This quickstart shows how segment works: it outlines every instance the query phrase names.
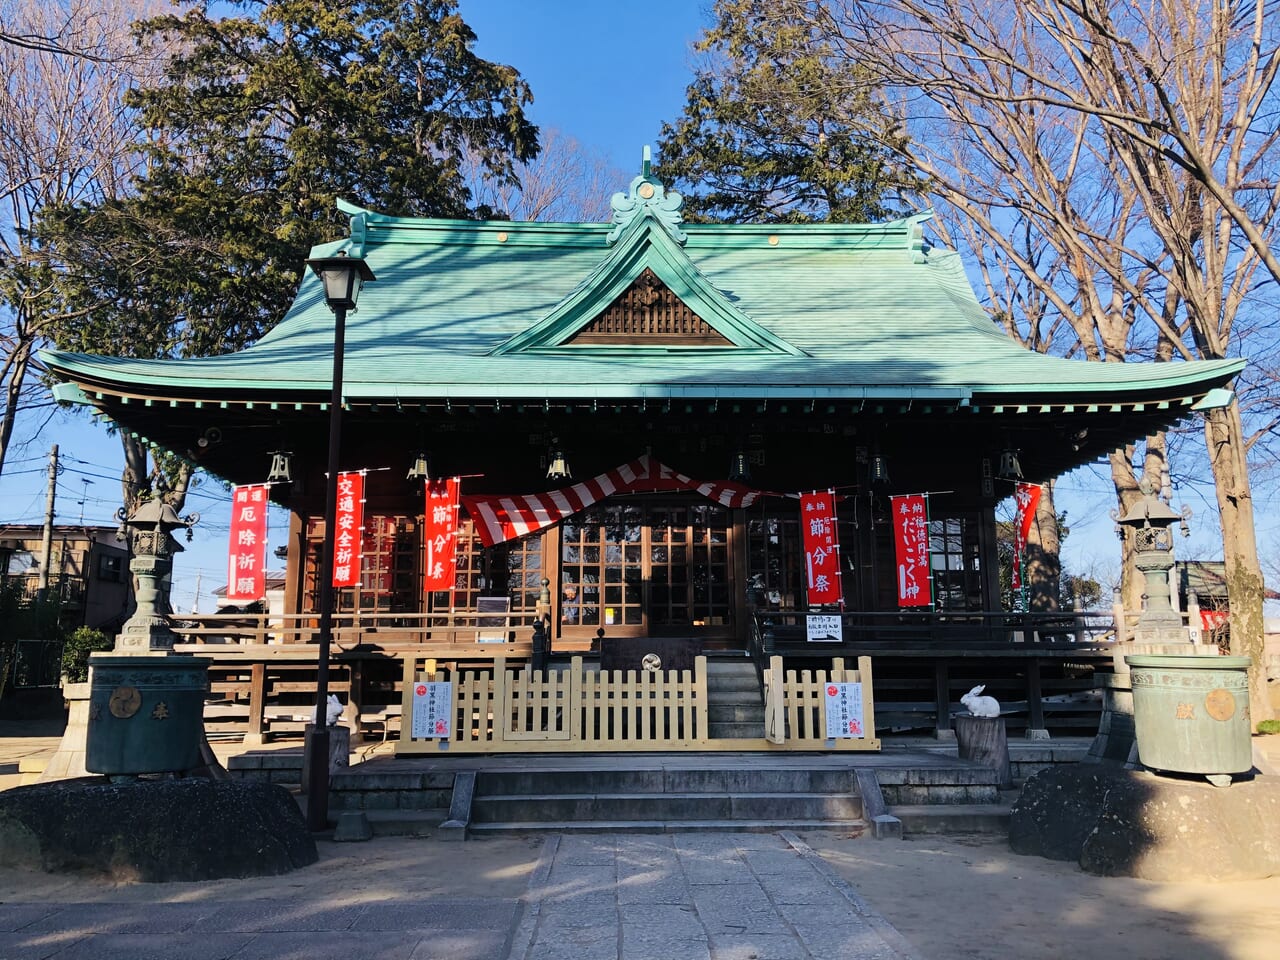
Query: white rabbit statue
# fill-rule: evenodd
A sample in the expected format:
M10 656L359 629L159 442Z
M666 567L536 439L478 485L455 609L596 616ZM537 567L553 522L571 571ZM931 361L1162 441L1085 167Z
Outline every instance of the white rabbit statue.
M1000 707L998 702L995 698L981 695L986 685L977 685L960 699L961 704L967 708L972 716L978 717L993 718L1000 717Z
M341 716L344 708L340 700L335 695L329 695L326 706L326 725L330 726L334 725ZM318 705L312 715L318 720L319 709Z

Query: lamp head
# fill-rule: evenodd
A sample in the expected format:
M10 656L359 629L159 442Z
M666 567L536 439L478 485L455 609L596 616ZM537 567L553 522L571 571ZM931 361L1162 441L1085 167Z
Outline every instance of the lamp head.
M348 257L344 251L336 256L309 259L305 262L323 282L326 303L333 310L355 310L358 297L363 284L377 279L364 259Z

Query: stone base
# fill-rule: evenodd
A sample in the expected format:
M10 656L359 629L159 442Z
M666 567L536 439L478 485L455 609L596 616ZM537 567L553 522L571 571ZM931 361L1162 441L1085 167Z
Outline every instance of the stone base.
M90 690L89 682L63 684L63 695L68 704L68 720L61 740L55 753L51 756L39 778L39 782L48 782L94 776L85 768L85 758Z
M319 855L295 801L285 789L271 784L189 779L143 781L125 784L54 783L18 787L0 794L0 863L54 873L85 872L121 881L162 882L277 875L315 862Z
M1179 779L1097 765L1060 766L1037 774L1025 784L1012 810L1008 837L1013 852L1076 862L1087 872L1102 876L1129 876L1162 881L1259 879L1280 874L1280 778L1258 777L1222 788L1192 779Z

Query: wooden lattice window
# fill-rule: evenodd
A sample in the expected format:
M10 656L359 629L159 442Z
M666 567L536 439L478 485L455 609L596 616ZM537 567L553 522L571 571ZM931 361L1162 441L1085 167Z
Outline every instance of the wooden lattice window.
M602 312L568 342L575 344L673 344L703 346L726 346L732 344L677 297L650 269L646 268L635 281Z

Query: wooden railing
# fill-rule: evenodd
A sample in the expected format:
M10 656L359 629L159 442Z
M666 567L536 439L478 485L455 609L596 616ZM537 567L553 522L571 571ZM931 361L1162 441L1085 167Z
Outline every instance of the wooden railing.
M780 658L769 678L766 717L776 717L768 738L764 723L758 737L726 739L710 737L706 657L697 657L693 671L601 671L585 669L583 658L573 657L567 669L543 671L509 667L501 658L489 669L437 670L429 658L411 657L405 660L401 734L397 754L508 752L602 752L696 750L878 750L880 745L874 734L874 713L869 660L863 658L857 671L844 669L843 661L834 661L832 671L783 671ZM826 739L825 687L828 682L861 682L867 730L861 739ZM448 682L448 736L417 736L414 730L415 691L427 682Z
M754 614L751 635L752 650L762 670L768 657L776 652L825 658L842 654L857 654L879 648L889 651L914 647L931 652L986 646L1015 648L1019 645L1063 644L1086 645L1114 639L1114 620L1111 612L1067 612L1039 613L1009 612L851 612L840 615L841 635L840 642L810 642L807 637L807 613L802 611L764 611Z
M502 642L529 641L535 614L482 612L469 611L413 613L366 612L334 614L332 643L336 653L361 647L394 648L425 644L492 643L499 649ZM314 643L318 641L318 615L314 613L294 614L237 614L174 616L174 630L185 644L233 645L292 645Z

